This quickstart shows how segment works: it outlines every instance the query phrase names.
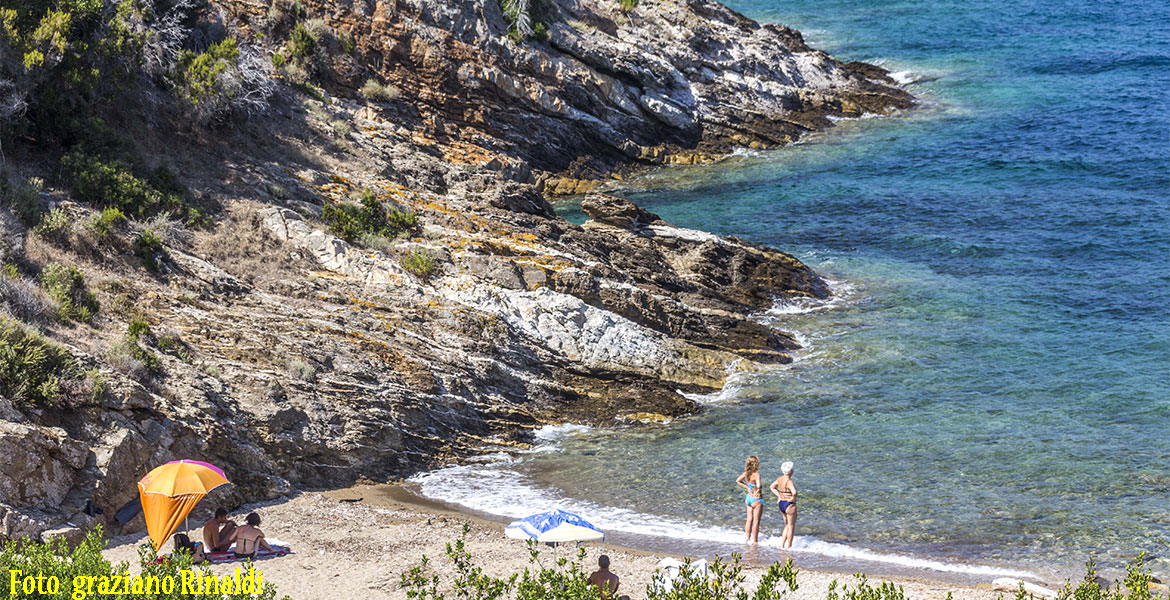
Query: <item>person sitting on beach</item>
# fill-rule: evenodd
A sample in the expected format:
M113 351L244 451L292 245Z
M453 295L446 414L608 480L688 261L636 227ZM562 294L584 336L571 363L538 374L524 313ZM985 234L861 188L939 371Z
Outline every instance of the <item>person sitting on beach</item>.
M622 596L619 598L616 594L620 581L618 576L609 570L610 558L604 554L598 557L598 563L599 569L590 575L587 582L598 589L600 596L603 600L609 600L615 598L619 600L628 600L628 596Z
M262 548L267 551L273 552L273 548L265 541L263 532L258 527L261 522L259 515L254 512L247 515L245 525L236 529L232 534L231 541L235 542L234 557L238 559L246 559L255 558L258 549Z
M786 461L781 466L782 476L776 479L770 487L771 492L778 498L778 507L783 516L785 524L781 544L781 548L791 548L793 540L795 524L797 517L796 497L797 491L792 478L794 471L794 462Z
M206 552L224 552L230 547L232 535L237 528L237 523L228 519L226 509L218 507L214 517L206 522L203 528L203 546Z
M746 490L745 498L746 510L745 534L748 542L757 543L758 539L759 526L762 515L763 506L762 497L762 481L759 472L759 459L755 456L749 456L745 462L744 472L736 479L736 484Z

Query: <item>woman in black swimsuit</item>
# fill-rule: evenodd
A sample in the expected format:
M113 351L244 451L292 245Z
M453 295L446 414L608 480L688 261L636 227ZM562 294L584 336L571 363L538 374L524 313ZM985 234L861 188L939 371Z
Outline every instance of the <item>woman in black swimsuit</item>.
M798 492L792 478L794 471L794 465L790 460L781 465L782 476L778 478L771 484L770 489L778 500L778 508L782 514L785 522L781 543L781 548L791 548L794 535L795 524L797 517L796 497Z
M258 549L262 548L270 552L274 549L265 541L263 532L258 527L261 522L259 515L253 511L246 518L246 525L238 528L231 534L230 540L235 542L234 557L238 559L249 559L254 558Z

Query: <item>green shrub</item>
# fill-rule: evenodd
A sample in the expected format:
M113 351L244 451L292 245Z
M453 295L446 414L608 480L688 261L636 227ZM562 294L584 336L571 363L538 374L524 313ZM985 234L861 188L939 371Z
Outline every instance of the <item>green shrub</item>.
M186 49L180 52L175 80L178 86L183 92L185 100L193 105L209 102L216 102L219 95L230 92L223 89L222 77L236 67L240 52L235 39L228 37L220 42L213 44L205 51L199 54Z
M352 133L352 129L347 122L339 120L332 120L329 124L334 135L341 138L346 138Z
M62 380L74 377L75 368L72 357L62 348L52 343L42 336L28 329L17 321L0 316L0 392L16 404L25 406L56 405L63 396Z
M304 24L298 23L294 28L290 36L289 43L287 47L291 60L295 61L299 59L303 60L311 58L315 55L317 48L317 38L306 28Z
M71 228L71 217L62 209L58 207L52 209L47 213L43 214L39 222L34 229L37 234L49 240L59 241L62 240Z
M177 183L167 169L157 169L150 173L150 180L136 176L129 165L120 160L106 160L77 150L66 155L60 162L66 177L70 180L74 196L78 199L97 206L117 208L125 215L142 218L165 211L170 211L187 216L189 211L181 196L174 187Z
M48 295L58 304L58 315L62 322L68 322L72 320L83 322L88 322L98 310L98 304L93 294L86 289L83 273L76 266L65 266L55 262L47 265L40 274L40 280Z
M587 583L587 572L582 566L586 557L586 550L579 548L574 561L565 556L554 560L551 566L543 566L536 542L529 542L530 566L522 572L500 577L487 576L475 563L464 542L469 529L465 524L462 536L455 542L446 545L447 562L453 565L454 575L451 585L454 597L483 599L512 598L519 600L601 600L600 591ZM790 559L783 566L777 563L770 567L753 594L744 589L744 577L738 554L729 562L724 562L717 557L710 566L710 572L705 579L690 569L689 563L685 564L670 593L661 584L661 577L657 575L645 594L648 600L779 600L797 589L796 578L797 574ZM445 596L439 591L444 586L441 578L429 569L430 560L423 555L421 562L401 575L399 586L406 591L406 597L421 600L439 600Z
M619 0L619 6L622 14L627 14L639 5L639 0Z
M513 39L518 42L533 34L532 19L530 12L530 0L499 0L500 7L509 25L508 32Z
M356 49L356 41L353 36L346 33L342 32L337 35L337 39L340 49L346 54L353 55Z
M303 360L295 358L289 358L286 363L287 373L290 378L297 380L308 382L315 382L317 373L316 368L311 364Z
M830 584L827 596L828 600L905 600L903 588L890 582L883 582L876 588L868 584L866 576L860 572L855 574L857 581L855 587L851 588L847 585L842 585L840 595L837 591L837 581L833 580Z
M43 180L35 178L11 180L7 174L0 174L0 202L15 214L24 225L32 227L40 222L44 207L40 199L40 194L43 187Z
M144 335L150 335L151 331L149 324L142 320L136 319L132 319L128 325L127 330L127 335L132 338L137 340Z
M368 100L375 101L380 101L384 102L400 98L400 90L395 86L388 84L380 84L374 79L368 79L363 85L360 90L361 95Z
M126 333L119 342L110 347L106 357L111 366L129 376L141 382L145 382L151 377L161 372L161 361L157 354L145 347L141 343L149 337L150 331L149 325L143 321L133 320L128 326Z
M124 214L119 208L113 207L107 207L102 210L100 214L94 216L88 223L88 228L99 241L105 241L110 239L116 233L117 229L125 224L127 219Z
M98 593L98 586L104 577L109 587L112 578L130 576L133 583L136 579L130 572L127 562L114 564L104 558L101 553L106 547L101 526L88 533L83 541L74 548L60 536L43 543L27 538L6 542L0 555L0 568L6 577L15 576L21 582L25 576L43 575L45 584L53 577L61 585L57 593L31 593L28 598L72 598L77 591L75 581L86 582L88 578L96 578L90 597L114 597ZM189 594L183 594L183 572L190 572L189 576L212 576L208 566L194 565L187 553L175 553L165 560L159 561L158 556L148 543L139 548L138 559L143 590L150 584L150 590L146 597L159 600L177 600L195 597ZM278 591L272 584L266 583L255 594L199 593L197 598L213 600L274 600ZM241 572L246 575L253 564L249 561L241 565ZM167 579L175 585L162 585ZM140 592L129 597L144 597ZM87 591L84 584L79 591ZM18 576L12 571L21 571Z
M166 252L158 235L148 228L141 231L135 240L134 246L136 255L141 259L145 268L152 272L157 272L161 270L161 262L166 256Z
M413 213L400 211L394 208L387 210L371 189L365 187L359 194L360 202L341 202L334 204L326 204L322 213L322 217L333 234L350 242L355 242L365 235L369 234L391 238L414 229L417 225L417 216Z
M1094 562L1091 558L1086 565L1086 574L1083 580L1073 587L1071 581L1058 591L1056 600L1156 600L1150 585L1153 580L1150 570L1145 568L1145 553L1141 552L1126 565L1126 575L1123 581L1118 581L1113 587L1102 587L1099 582ZM1021 587L1015 598L1024 599L1031 596ZM1166 600L1170 600L1169 593Z
M23 276L13 264L5 264L0 272L0 301L10 314L25 322L38 322L51 315L57 314L38 282Z
M423 249L415 248L404 255L400 262L404 269L423 280L428 279L434 272L436 268L436 261Z

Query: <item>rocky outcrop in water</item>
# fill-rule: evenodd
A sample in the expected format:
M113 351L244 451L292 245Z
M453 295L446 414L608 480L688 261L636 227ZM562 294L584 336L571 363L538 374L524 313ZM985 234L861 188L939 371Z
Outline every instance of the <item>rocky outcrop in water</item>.
M339 3L308 0L303 6L356 40L356 52L336 57L323 100L284 90L270 113L200 140L161 136L145 142L182 169L189 185L221 206L213 227L164 235L167 256L159 274L147 273L127 247L50 243L6 218L5 261L80 264L103 307L90 325L41 324L101 384L51 407L19 407L0 401L0 538L88 528L136 496L134 482L152 466L177 458L200 458L224 466L234 484L216 500L226 504L278 496L295 487L342 486L361 478L386 480L474 453L524 444L531 429L552 422L618 423L685 415L699 408L688 394L718 390L730 374L790 362L794 337L751 318L780 298L829 296L823 279L788 254L732 238L679 228L619 197L592 193L580 203L589 220L580 227L557 217L541 191L658 162L703 160L737 146L770 147L829 124L829 118L908 106L909 95L876 82L873 68L844 64L806 46L796 31L753 22L711 1L645 0L627 16L612 1L542 1L549 39L513 42L495 0L450 3L421 0ZM419 218L412 235L360 246L338 238L321 222L322 206L353 198L363 189ZM141 343L159 355L160 373L148 376L110 358L132 318L152 327ZM226 27L241 34L274 28L265 5L237 0L214 0ZM366 103L352 92L371 76L398 87L398 99ZM81 224L94 213L53 189L48 196ZM413 254L434 262L433 272L422 277L402 261Z

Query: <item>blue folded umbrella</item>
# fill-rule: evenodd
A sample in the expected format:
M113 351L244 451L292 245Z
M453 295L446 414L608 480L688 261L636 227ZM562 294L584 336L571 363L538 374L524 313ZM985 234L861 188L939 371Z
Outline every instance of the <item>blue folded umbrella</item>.
M605 536L603 532L577 515L559 510L532 515L513 522L505 528L505 535L513 539L532 540L543 543L574 542L603 540Z

